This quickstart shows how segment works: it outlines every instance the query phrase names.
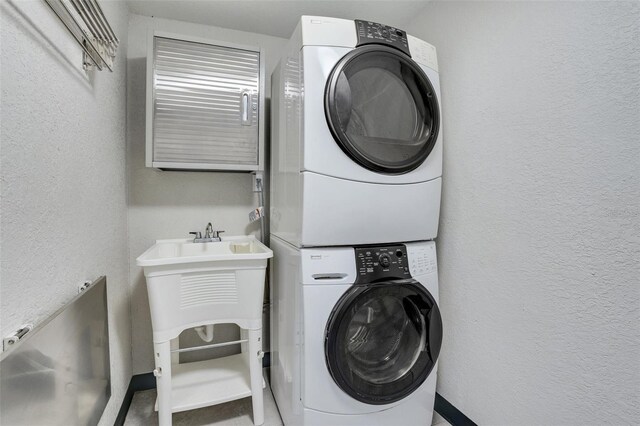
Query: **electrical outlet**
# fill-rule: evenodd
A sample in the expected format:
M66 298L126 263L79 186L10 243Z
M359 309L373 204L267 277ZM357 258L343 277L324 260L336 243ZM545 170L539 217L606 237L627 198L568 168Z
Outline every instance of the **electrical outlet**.
M264 188L264 179L263 172L258 171L252 173L252 187L253 192L259 192L263 190Z

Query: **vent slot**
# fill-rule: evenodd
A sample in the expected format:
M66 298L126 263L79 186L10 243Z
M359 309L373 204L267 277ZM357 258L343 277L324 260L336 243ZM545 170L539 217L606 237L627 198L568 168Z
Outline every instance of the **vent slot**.
M181 309L185 309L210 304L232 304L238 302L238 298L235 272L214 272L205 274L187 274L182 276L180 294L180 305Z

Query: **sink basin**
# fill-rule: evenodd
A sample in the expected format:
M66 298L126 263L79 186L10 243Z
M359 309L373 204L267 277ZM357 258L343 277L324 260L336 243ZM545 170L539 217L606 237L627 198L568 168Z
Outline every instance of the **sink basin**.
M175 338L185 329L203 325L221 323L237 323L241 328L256 330L262 328L262 307L267 260L274 255L271 250L252 236L231 236L222 238L221 242L195 243L188 239L159 240L137 258L137 265L144 268L154 337L154 342L163 342Z
M189 239L177 239L157 240L155 244L137 258L137 265L144 267L188 263L232 260L267 259L273 257L273 252L253 236L231 236L222 238L222 242L194 243Z

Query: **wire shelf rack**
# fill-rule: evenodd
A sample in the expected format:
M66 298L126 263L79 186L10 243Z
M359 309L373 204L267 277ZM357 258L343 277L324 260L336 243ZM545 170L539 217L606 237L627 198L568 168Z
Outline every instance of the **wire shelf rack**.
M99 70L106 68L112 71L117 48L119 41L108 21L101 7L96 0L43 0L54 12L79 44L83 50L83 67L86 71L95 67Z

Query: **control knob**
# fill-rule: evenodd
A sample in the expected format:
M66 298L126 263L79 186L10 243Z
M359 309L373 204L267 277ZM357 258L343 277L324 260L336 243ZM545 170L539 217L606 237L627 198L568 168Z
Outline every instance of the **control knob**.
M379 264L384 268L386 268L390 266L390 258L387 254L383 254L379 256Z

